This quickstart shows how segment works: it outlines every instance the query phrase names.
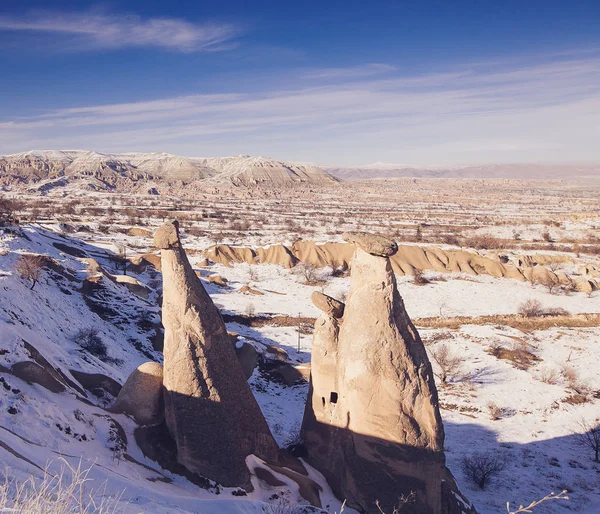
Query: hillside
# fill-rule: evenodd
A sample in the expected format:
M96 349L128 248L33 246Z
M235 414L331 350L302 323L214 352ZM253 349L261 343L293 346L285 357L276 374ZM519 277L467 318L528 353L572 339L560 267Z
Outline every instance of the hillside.
M423 178L493 179L545 180L558 179L600 179L600 165L580 165L570 164L558 165L536 164L493 164L473 166L453 167L421 167L383 163L375 163L370 165L360 166L325 166L324 169L338 179L343 180L391 179L408 177Z
M124 191L141 188L147 185L154 188L157 183L170 184L180 182L188 183L209 181L214 185L282 187L298 184L332 184L338 181L317 166L306 166L260 157L243 156L220 158L191 158L162 153L138 153L106 154L90 151L67 151L47 150L0 156L0 187L17 190L44 191L54 188L72 186L79 189Z

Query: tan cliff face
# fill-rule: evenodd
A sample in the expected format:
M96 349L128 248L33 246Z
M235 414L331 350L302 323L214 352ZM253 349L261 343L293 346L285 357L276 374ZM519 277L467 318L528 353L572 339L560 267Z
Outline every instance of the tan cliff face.
M341 318L336 318L328 308L316 321L313 343L311 385L302 430L309 462L324 474L339 497L347 499L349 506L370 513L381 512L376 505L377 500L385 511L391 511L402 497L414 496L410 512L440 514L462 512L454 495L459 494L450 472L446 469L443 449L444 435L432 369L419 335L409 319L398 291L389 257L396 251L395 244L382 238L374 242L371 236L354 233L345 237L357 244L352 264L350 293ZM328 304L320 298L316 304L322 308Z
M279 450L247 382L220 314L191 267L179 240L177 222L165 224L156 231L155 244L161 251L161 264L164 284L163 291L162 319L165 330L163 383L166 425L176 444L178 461L188 470L215 480L225 486L249 486L249 472L244 461L250 453L270 462L276 462Z

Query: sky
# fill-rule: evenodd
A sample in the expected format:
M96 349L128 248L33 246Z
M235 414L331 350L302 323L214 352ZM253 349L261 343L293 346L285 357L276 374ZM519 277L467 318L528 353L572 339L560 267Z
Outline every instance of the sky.
M0 155L38 149L84 149L102 152L165 152L188 156L262 155L291 161L335 165L356 165L382 162L418 166L462 165L517 162L570 163L600 163L600 0L388 1L240 0L89 2L85 0L0 2Z

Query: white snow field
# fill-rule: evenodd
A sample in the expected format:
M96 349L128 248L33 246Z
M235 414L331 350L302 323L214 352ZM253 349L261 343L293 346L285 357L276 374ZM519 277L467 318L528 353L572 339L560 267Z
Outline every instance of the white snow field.
M120 234L85 233L86 241L62 234L58 224L32 225L0 235L0 462L9 476L21 481L32 475L40 479L47 465L56 470L62 457L72 465L91 466L92 485L105 485L104 495L120 495L119 504L125 512L255 513L270 512L295 512L289 507L302 502L296 485L279 476L288 485L269 489L255 481L255 490L245 496L234 496L235 489L216 487L202 489L145 457L132 437L136 424L126 416L106 412L113 398L103 387L87 389L70 370L107 376L123 384L130 372L143 362L163 358L151 343L159 320L160 273L149 266L141 273L127 272L146 287L132 290L112 277L123 272L112 251L125 242L130 252L150 250L148 239ZM600 511L600 464L594 462L591 450L579 443L580 421L600 422L600 327L595 323L552 326L551 321L532 328L514 321L521 302L537 298L546 308L562 308L574 315L600 313L600 293L551 294L541 286L506 278L427 272L430 284L417 287L411 277L397 277L400 292L438 372L433 356L443 345L461 361L445 383L438 385L446 436L446 460L462 491L482 514L505 512L507 500L513 505L526 504L554 491L568 490L569 499L546 502L534 512L554 514L569 511L593 514ZM228 320L228 329L263 352L268 344L286 351L290 362L310 363L311 329L299 330L293 318L317 316L319 312L309 299L315 289L342 299L349 286L349 276L332 277L330 267L318 271L319 285L305 285L301 274L277 265L215 264L200 269L206 289ZM271 380L257 368L249 382L279 444L283 446L297 439L308 387L306 382L288 386ZM36 352L74 385L58 393L24 381L7 371L16 363L35 359ZM463 458L475 452L493 452L506 461L506 467L483 491L470 483L460 467ZM22 253L47 254L53 261L33 289L14 269ZM80 331L95 327L108 352L100 358L81 347ZM339 512L341 506L317 472L310 471L325 490L322 496L325 512ZM255 327L241 321L248 317L286 315L290 326L274 323ZM185 241L191 251L208 247L204 238L190 238ZM225 288L206 281L204 277L217 274L229 280ZM106 273L95 273L86 257L96 260ZM245 284L263 293L258 295L239 292ZM191 264L198 265L201 256L190 253ZM457 316L470 316L470 321L456 322Z

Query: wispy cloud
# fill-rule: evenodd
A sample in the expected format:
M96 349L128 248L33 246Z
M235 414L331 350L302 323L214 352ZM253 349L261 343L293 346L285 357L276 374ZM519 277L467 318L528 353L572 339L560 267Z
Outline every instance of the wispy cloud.
M392 70L384 76L352 76L332 82L323 75L307 79L304 69L296 71L304 87L276 87L267 91L247 92L242 89L232 94L195 94L146 102L90 106L57 110L29 118L0 119L0 151L23 150L27 147L82 147L108 151L161 150L190 155L249 153L269 154L291 159L348 163L382 161L420 164L549 160L600 160L597 142L600 138L600 58L591 57L556 61L521 67L486 67L485 71L472 67L433 71L427 74L406 76Z
M353 79L385 74L397 71L397 67L383 63L368 63L363 65L349 67L331 68L315 70L311 71L306 74L306 78L313 79Z
M152 18L144 19L136 15L114 15L95 13L59 13L47 12L18 17L0 17L0 31L9 31L50 33L66 37L76 38L80 44L77 48L82 50L101 49L113 49L125 47L156 47L179 52L217 51L231 48L234 43L234 39L240 35L240 29L234 25L213 23L196 24L183 20L168 18Z

